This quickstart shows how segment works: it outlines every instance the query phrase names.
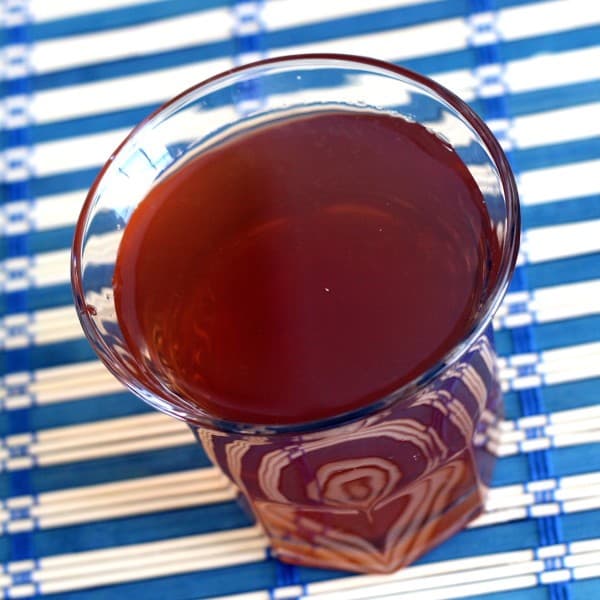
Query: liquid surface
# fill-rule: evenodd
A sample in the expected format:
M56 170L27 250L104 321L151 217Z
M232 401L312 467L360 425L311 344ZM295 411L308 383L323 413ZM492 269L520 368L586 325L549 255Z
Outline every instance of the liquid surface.
M431 368L469 331L475 321L499 252L479 188L457 154L424 127L387 114L359 111L333 111L292 118L239 135L198 156L160 182L137 208L126 228L118 254L114 281L117 316L128 346L140 364L142 380L153 390L161 385L217 417L247 423L288 423L308 421L339 414L367 404Z

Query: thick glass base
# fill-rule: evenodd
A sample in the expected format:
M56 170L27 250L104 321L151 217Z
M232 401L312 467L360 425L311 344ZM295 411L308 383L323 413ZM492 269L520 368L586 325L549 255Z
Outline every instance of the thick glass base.
M346 512L342 515L318 513L317 520L309 516L312 511L288 506L260 505L260 521L267 527L275 555L282 561L307 566L373 573L390 573L415 561L418 557L456 533L482 512L486 489L472 477L475 471L472 458L458 457L421 479L404 492L368 513ZM373 533L359 535L363 528ZM312 542L306 543L309 536Z
M461 361L445 371L427 388L386 408L345 424L315 431L260 436L201 429L195 431L209 456L238 487L248 506L269 537L277 557L288 562L319 567L373 573L388 573L408 564L430 549L458 531L482 511L495 459L486 449L490 432L501 415L501 398L494 354L488 334L479 339Z

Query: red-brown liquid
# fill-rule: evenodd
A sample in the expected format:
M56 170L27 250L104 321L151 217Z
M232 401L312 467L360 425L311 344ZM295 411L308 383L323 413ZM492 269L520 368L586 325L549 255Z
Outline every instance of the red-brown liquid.
M231 138L198 155L157 184L132 215L121 242L114 281L117 316L130 350L137 358L148 387L156 389L156 379L173 392L219 418L249 423L288 423L308 421L346 412L364 405L418 376L442 358L472 328L491 281L499 252L479 188L456 153L424 127L387 114L362 111L339 110L289 118Z

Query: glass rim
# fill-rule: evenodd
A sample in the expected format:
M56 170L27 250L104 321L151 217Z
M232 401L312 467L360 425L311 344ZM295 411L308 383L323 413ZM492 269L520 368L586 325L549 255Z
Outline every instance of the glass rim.
M113 152L99 171L87 194L76 223L71 252L71 286L77 314L84 332L93 348L109 371L139 397L139 389L121 377L121 371L114 366L109 359L112 354L109 347L99 334L85 306L85 294L82 269L83 246L90 215L94 209L97 192L115 158L149 125L185 98L197 98L199 93L211 84L225 81L243 73L260 75L262 68L274 65L293 67L313 63L317 66L360 67L398 76L426 89L451 107L480 137L497 170L504 195L506 211L504 241L495 281L475 323L445 355L432 366L416 377L368 404L334 416L288 424L269 424L237 423L216 417L199 407L193 414L187 409L151 392L152 398L142 395L142 400L164 413L184 421L192 427L209 427L224 431L259 435L281 433L305 433L342 425L379 411L421 391L461 358L486 330L506 293L518 256L521 220L517 186L508 160L500 144L486 124L463 100L443 86L425 76L404 67L373 58L349 54L327 53L306 53L267 58L218 73L186 89L161 105L133 128Z

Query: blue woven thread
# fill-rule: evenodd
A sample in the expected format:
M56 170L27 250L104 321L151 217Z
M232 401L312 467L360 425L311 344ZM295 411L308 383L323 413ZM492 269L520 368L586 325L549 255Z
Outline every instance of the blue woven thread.
M542 572L537 574L537 578L539 585L547 585L543 580L543 574L552 571L567 571L569 581L574 580L573 571L573 567L568 567L565 563L565 556L567 556L571 553L570 544L565 544L566 551L558 556L543 556L543 549L536 548L534 551L535 560L542 560L544 568Z
M494 83L502 83L500 76L503 70L503 66L498 45L499 36L494 34L494 17L496 8L494 0L471 0L471 18L477 23L474 34L482 40L490 33L489 40L481 45L474 43L472 47L476 57L478 67L487 67L492 80L495 74L499 81L482 80L483 85ZM505 123L509 123L509 113L506 103L505 91L479 99L483 118L500 120ZM537 520L541 546L560 544L563 539L560 516L546 516ZM545 450L537 450L527 454L532 480L548 479L552 477L552 467L549 453ZM517 354L535 352L537 347L534 336L533 328L528 324L511 329L511 334L514 350ZM524 415L540 414L544 412L542 393L539 387L519 391L522 410ZM571 597L569 584L565 582L547 584L552 600L566 600ZM517 267L513 279L512 286L515 291L523 291L528 289L525 267ZM507 151L513 169L517 171L514 156ZM537 436L539 432L537 428L526 433ZM501 138L508 133L502 130L497 137Z
M267 559L273 561L275 565L276 583L276 588L268 588L269 598L271 600L277 600L277 590L283 587L290 586L300 586L301 590L301 594L294 597L290 597L286 596L286 600L298 600L307 594L307 590L306 585L300 582L298 576L298 572L294 565L288 564L278 560L270 548L267 548Z
M33 575L32 571L25 571L23 572L13 573L11 578L12 580L12 584L16 586L19 585L25 585L33 583Z
M234 59L236 66L256 61L264 57L263 42L263 33L264 29L261 15L263 0L243 0L234 3L233 10L235 22L233 34L235 52ZM261 109L264 103L264 94L261 89L261 84L259 80L251 79L239 82L236 92L238 96L236 103L237 110L243 116L251 114Z
M262 55L264 50L262 41L263 25L261 14L264 4L263 0L243 0L234 2L234 11L236 23L234 30L234 35L236 54L234 60L239 64L244 62L244 55L252 54L253 55L257 54Z
M27 52L29 40L28 22L29 18L27 0L11 3L10 15L16 25L5 28L5 39L7 44L22 49L22 53L16 52L8 67L22 69L26 75L12 79L8 77L2 84L2 97L15 101L7 118L23 120L6 131L4 137L7 149L24 149L23 154L13 154L14 160L8 161L7 170L23 169L28 174L27 149L31 147L30 129L27 125L26 104L19 104L21 98L26 102L30 94L29 67L27 63ZM31 199L28 175L14 180L8 176L2 186L1 203L27 201ZM29 532L10 534L11 558L16 561L31 558L33 553L32 537ZM9 492L11 496L31 495L33 490L29 469L8 472ZM26 231L5 237L5 252L7 258L28 256L28 235ZM16 434L31 431L30 411L26 408L8 412L8 434ZM6 373L29 372L29 353L25 351L7 352L5 358ZM22 290L6 295L6 307L8 313L27 313L27 290ZM13 219L26 218L27 214L16 212ZM13 451L20 455L21 447ZM3 6L4 10L8 11L8 6Z

